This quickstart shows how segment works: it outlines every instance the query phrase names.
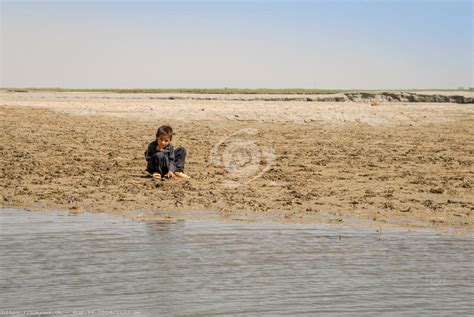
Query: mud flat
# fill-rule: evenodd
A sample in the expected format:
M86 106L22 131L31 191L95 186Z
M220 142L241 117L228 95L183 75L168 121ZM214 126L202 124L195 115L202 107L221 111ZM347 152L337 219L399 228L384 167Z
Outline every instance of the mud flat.
M5 93L0 94L2 161L2 206L44 210L57 209L114 213L137 219L230 219L246 221L309 222L337 223L370 226L402 226L422 228L458 229L472 234L474 227L473 163L474 143L474 105L460 102L412 102L360 99L333 102L286 100L236 100L234 95L207 100L181 95L182 99L163 98L163 94L61 93ZM146 177L143 150L153 138L157 126L164 123L172 124L177 133L174 144L184 146L188 149L187 171L193 178L189 180L157 180ZM465 98L473 98L467 92Z

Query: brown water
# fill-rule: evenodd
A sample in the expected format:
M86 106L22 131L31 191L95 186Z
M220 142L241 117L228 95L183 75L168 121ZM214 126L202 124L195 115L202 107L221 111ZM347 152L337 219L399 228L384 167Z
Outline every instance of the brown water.
M431 232L385 231L381 233L374 230L311 225L244 224L226 222L200 222L138 223L103 215L84 214L75 216L54 212L29 212L2 208L0 234L0 315L49 315L192 316L237 315L259 316L292 315L434 315L472 315L474 292L474 238L444 235Z

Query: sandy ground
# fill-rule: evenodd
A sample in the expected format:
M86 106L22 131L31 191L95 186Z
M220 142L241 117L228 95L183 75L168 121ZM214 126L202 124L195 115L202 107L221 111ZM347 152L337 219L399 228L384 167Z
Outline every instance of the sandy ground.
M459 229L472 233L474 228L473 162L474 142L474 105L413 103L383 103L373 106L368 103L287 102L236 101L227 99L209 101L149 99L154 95L82 93L10 93L0 95L2 170L2 203L4 207L17 207L33 209L64 209L74 211L108 212L137 219L230 219L246 221L316 222L371 226L397 226ZM194 178L190 180L157 180L146 177L143 152L159 125L171 123L178 133L172 143L185 146L188 152L186 172Z

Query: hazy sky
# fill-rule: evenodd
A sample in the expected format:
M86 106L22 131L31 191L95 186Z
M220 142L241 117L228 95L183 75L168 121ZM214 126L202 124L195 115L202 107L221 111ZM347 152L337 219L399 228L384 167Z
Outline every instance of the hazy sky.
M17 1L1 0L1 87L150 88L191 87L264 87L341 88L345 89L358 88L452 88L473 86L473 1L465 1L213 1Z

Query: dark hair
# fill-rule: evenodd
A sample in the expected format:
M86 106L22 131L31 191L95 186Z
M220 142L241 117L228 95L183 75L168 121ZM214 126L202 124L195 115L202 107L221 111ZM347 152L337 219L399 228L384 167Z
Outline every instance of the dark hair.
M161 135L165 135L170 137L171 140L173 135L174 135L172 127L168 125L164 125L159 127L156 133L156 137L159 137Z

